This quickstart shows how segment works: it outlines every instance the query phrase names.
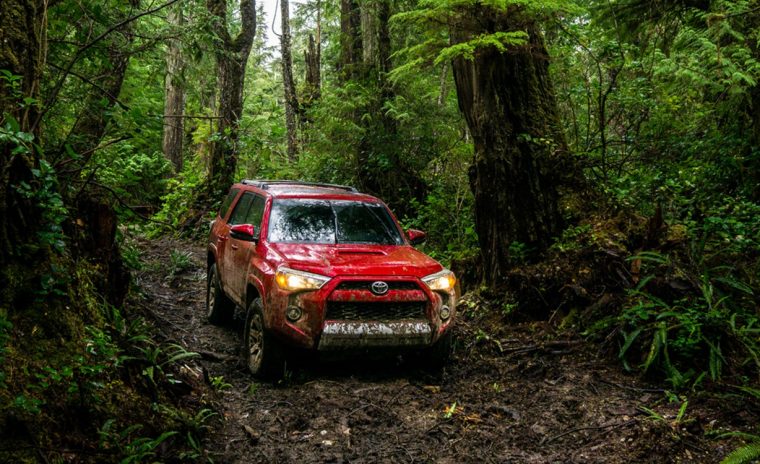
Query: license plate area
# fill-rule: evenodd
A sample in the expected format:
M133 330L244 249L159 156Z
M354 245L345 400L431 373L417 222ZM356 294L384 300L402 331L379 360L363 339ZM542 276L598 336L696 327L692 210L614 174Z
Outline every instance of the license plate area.
M327 321L324 326L318 347L320 351L337 349L371 347L390 347L425 346L430 344L432 333L430 323L424 320L414 321L382 322L376 321Z

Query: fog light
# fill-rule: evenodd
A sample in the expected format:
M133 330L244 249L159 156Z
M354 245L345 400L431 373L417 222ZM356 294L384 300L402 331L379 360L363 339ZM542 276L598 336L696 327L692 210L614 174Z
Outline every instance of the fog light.
M441 308L440 313L440 317L442 320L446 320L450 318L451 314L451 310L448 305L443 305Z
M302 315L302 311L299 307L295 306L289 306L286 312L286 316L289 321L294 322L300 319Z

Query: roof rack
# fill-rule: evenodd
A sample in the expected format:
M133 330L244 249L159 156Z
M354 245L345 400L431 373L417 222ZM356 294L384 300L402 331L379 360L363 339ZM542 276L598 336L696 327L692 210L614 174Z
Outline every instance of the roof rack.
M253 186L261 189L266 190L273 185L291 185L298 186L319 187L339 189L349 191L354 193L358 193L358 190L354 187L350 186L333 184L287 180L257 180L245 179L240 182L245 185Z

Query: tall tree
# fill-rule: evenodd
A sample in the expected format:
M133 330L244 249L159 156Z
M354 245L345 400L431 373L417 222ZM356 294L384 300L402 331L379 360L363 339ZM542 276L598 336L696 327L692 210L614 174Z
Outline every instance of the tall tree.
M297 115L299 112L299 104L294 81L292 67L289 0L280 0L281 10L281 57L285 107L287 138L287 154L289 161L294 162L297 160L298 150L297 127Z
M426 186L414 164L403 157L396 119L387 111L387 105L395 99L395 93L387 75L392 69L391 57L392 53L389 25L392 2L385 0L364 0L354 7L348 1L344 3L342 27L342 60L352 60L344 63L343 77L361 86L363 93L362 102L355 114L355 124L363 130L356 147L357 176L362 188L383 197L401 215L411 213L409 198L424 199Z
M475 200L476 227L480 242L486 283L497 284L509 266L510 244L520 242L540 250L546 248L560 229L562 221L558 204L558 188L564 179L562 173L573 173L556 107L555 95L549 72L549 57L539 25L524 6L492 7L476 2L458 10L450 30L451 50L455 53L452 64L460 109L464 115L474 142L474 161L470 171L470 181ZM523 34L528 34L524 41L514 41Z
M357 70L357 64L361 62L362 54L361 12L358 2L355 0L340 0L340 56L337 65L340 77L344 82L354 76Z
M162 146L165 157L172 162L176 173L182 170L183 162L184 116L184 111L186 95L184 76L185 63L181 48L181 42L177 36L168 39L166 55L165 96L164 113L164 125ZM177 4L168 9L167 20L176 32L181 29L184 22L183 4Z
M230 33L228 25L228 0L207 0L207 8L212 16L215 39L218 96L216 137L211 146L207 181L205 191L208 200L221 197L233 181L237 163L239 133L238 130L243 108L243 86L245 78L246 66L256 32L256 13L255 0L240 0L240 17L241 23L239 32L234 38Z
M320 98L321 94L321 0L316 0L316 40L313 34L309 34L307 47L304 53L306 68L306 74L305 78L306 84L306 89L304 93L304 106L307 107Z
M39 153L33 147L31 142L36 142L39 135L39 125L35 125L38 115L38 103L40 96L40 80L44 66L46 34L45 22L47 2L40 0L3 0L0 5L0 69L8 73L0 76L0 124L13 126L12 136L0 138L0 263L7 263L15 252L23 252L21 245L28 242L39 225L40 213L38 205L27 195L22 194L18 187L22 182L32 186L32 169L39 167ZM22 134L32 134L33 140Z

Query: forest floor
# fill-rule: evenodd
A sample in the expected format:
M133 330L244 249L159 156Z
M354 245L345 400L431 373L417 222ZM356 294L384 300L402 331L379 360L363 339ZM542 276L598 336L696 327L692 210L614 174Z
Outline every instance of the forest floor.
M219 463L284 462L318 463L435 462L439 463L488 462L545 463L718 462L738 443L716 438L720 433L745 428L756 420L737 397L690 394L683 414L678 415L683 399L668 394L662 387L644 384L636 377L625 374L619 365L598 354L598 347L582 340L547 338L545 324L504 325L499 318L480 313L478 304L473 299L458 326L454 358L441 374L431 374L394 358L374 361L358 360L308 361L288 372L285 379L277 384L257 382L239 363L241 315L228 327L216 327L205 322L205 250L199 245L182 241L141 241L144 270L135 274L139 305L148 310L165 337L203 355L196 363L209 382L225 388L211 396L222 420L214 422L204 444L210 458ZM189 254L190 264L180 272L167 272L172 249Z

